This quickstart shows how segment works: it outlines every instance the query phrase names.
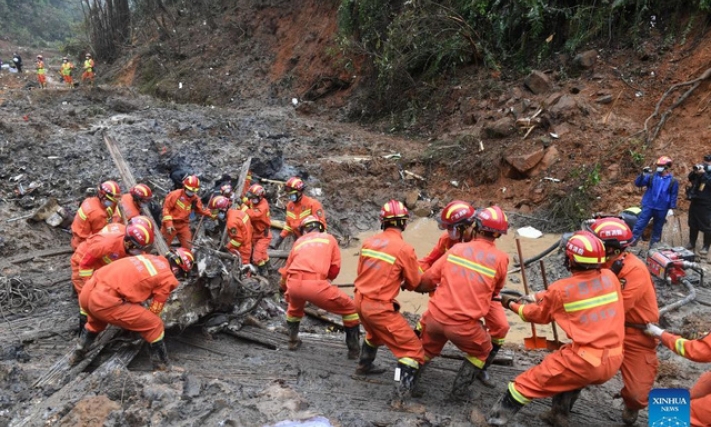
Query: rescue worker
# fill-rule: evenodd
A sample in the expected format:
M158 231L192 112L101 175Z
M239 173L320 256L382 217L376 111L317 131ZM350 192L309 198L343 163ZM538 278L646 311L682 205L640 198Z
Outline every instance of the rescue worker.
M80 297L80 304L87 312L88 320L80 335L79 340L70 360L72 366L80 361L98 334L111 324L130 331L138 332L144 340L150 343L151 359L154 369L163 370L168 368L169 362L164 339L164 324L159 316L170 294L179 284L176 276L180 270L187 272L192 268L194 261L192 253L185 248L178 248L166 254L166 257L148 254L127 257L112 263L96 272L82 290ZM141 304L150 299L150 304L147 309Z
M72 72L75 68L74 64L70 62L68 58L64 57L62 60L62 63L60 67L60 74L69 88L73 88Z
M142 184L137 184L130 188L129 192L121 196L119 203L119 208L120 214L124 221L128 221L134 217L142 215L141 209L144 205L148 206L152 200L153 196L151 188L148 185L140 183Z
M442 211L440 218L440 228L446 229L431 252L425 257L418 261L423 271L427 271L433 263L442 257L455 243L471 241L475 228L470 226L475 223L475 210L469 203L459 200L451 201ZM477 373L477 378L485 385L490 388L496 387L488 373L488 368L493 362L505 340L510 328L505 311L500 304L492 304L484 317L485 325L491 338L492 348L484 366ZM489 234L488 232L481 230L481 234Z
M704 163L695 166L688 176L690 187L687 197L690 201L688 220L689 230L689 242L686 247L688 250L695 250L699 232L703 233L703 239L702 248L699 252L700 255L708 255L711 244L711 153L703 157Z
M664 155L656 160L656 169L653 175L650 167L644 168L642 173L636 178L634 183L638 188L647 187L642 199L642 210L636 223L632 230L634 239L631 245L635 247L647 225L652 219L653 229L649 246L652 250L661 240L663 227L668 217L673 216L673 211L676 207L678 192L678 181L674 179L670 170L672 166L672 159Z
M334 237L327 233L320 219L312 214L303 219L299 230L301 237L296 240L290 252L284 268L280 270L281 275L280 288L285 291L285 297L288 304L286 319L289 336L289 350L297 350L302 345L298 335L300 322L304 315L304 305L309 302L322 309L341 316L345 330L348 359L358 359L360 352L360 323L354 302L349 296L330 282L338 276L341 266L341 256L338 243Z
M227 228L227 232L228 240L225 247L230 253L240 257L243 265L249 265L251 260L252 250L252 227L250 219L246 212L238 209L231 209L231 202L227 197L219 195L212 198L209 204L209 208L219 221L224 221Z
M81 204L74 218L71 228L72 234L71 247L76 250L79 244L94 234L98 233L101 229L111 222L116 222L117 220L114 215L118 200L121 194L120 186L114 181L104 181L98 188L98 192L97 196L86 198Z
M14 65L17 70L18 73L22 73L22 59L20 55L16 52L13 55L13 61Z
M138 220L124 227L125 231L98 233L81 243L70 259L72 274L71 278L74 289L78 297L83 287L97 270L117 260L130 255L138 255L147 250L155 241L153 228ZM86 321L86 312L80 307L79 321L81 330Z
M271 269L270 265L268 251L272 237L270 230L271 223L269 203L265 196L265 190L261 185L255 184L251 186L246 194L247 201L242 204L241 208L249 217L252 228L252 252L251 259L252 263L258 267L260 275L266 277ZM237 198L236 202L241 204L241 199Z
M498 350L494 351L492 339L481 321L493 308L492 299L498 296L506 281L509 259L508 255L496 247L495 240L508 231L508 220L501 207L495 206L480 210L474 214L471 206L461 203L458 208L456 204L443 212L452 213L449 222L470 224L457 233L474 235L469 241L455 245L424 274L420 287L437 290L429 301L427 310L420 321L422 328L421 337L427 363L440 354L445 344L450 341L466 355L453 384L451 397L457 400L469 400L469 387L478 374L490 365ZM504 322L508 325L504 314Z
M284 187L288 197L289 201L286 208L286 216L285 227L281 232L274 240L270 246L272 248L278 248L281 243L288 235L293 234L295 240L300 236L299 227L304 218L310 215L314 215L319 218L326 229L326 219L325 212L320 202L315 199L304 195L305 185L303 181L297 177L292 177L286 183Z
M200 188L200 182L197 176L191 175L183 179L183 188L171 191L164 200L161 233L169 246L177 235L181 247L188 249L192 249L192 236L189 222L191 211L204 216L212 217L211 211L205 208L198 196L198 192Z
M647 325L646 332L650 335L661 339L661 343L673 352L682 357L696 362L705 363L711 362L711 334L707 334L702 338L693 340L689 340L673 334L662 329L651 323ZM692 427L706 427L711 425L711 372L704 372L690 390L690 421Z
M87 80L89 80L90 87L94 85L95 74L94 71L95 64L90 53L86 53L85 60L83 66L84 71L82 75L82 84Z
M37 73L38 81L41 88L46 88L46 67L42 55L37 55L36 69Z
M416 385L419 369L424 363L424 351L421 342L406 320L399 312L400 304L395 300L401 289L413 291L424 292L420 286L421 274L414 248L403 240L402 233L406 227L409 216L407 208L398 200L390 200L381 207L379 218L383 231L367 239L363 244L360 252L354 291L356 309L366 333L362 346L356 374L373 374L385 372L373 364L379 347L386 344L398 361L397 367L400 377L395 396L397 401L407 399Z
M632 425L636 422L639 410L648 406L648 395L653 386L658 368L657 341L645 334L646 324L660 321L655 288L648 269L644 262L626 250L633 237L630 229L625 222L617 218L600 218L591 225L592 232L604 243L606 250L606 261L603 267L609 269L616 274L621 283L625 317L624 355L621 368L623 387L620 394L624 403L622 419L625 424Z
M593 233L586 231L576 231L566 243L564 265L572 272L572 277L561 279L552 284L548 290L536 293L534 303L524 304L510 294L501 293L501 304L519 315L523 321L545 324L555 320L573 341L544 358L542 362L521 374L508 384L508 389L491 410L488 421L490 425L506 425L522 407L532 400L553 396L552 410L540 416L543 420L555 426L568 426L568 418L572 405L583 387L592 384L601 384L612 378L621 366L624 334L624 308L619 281L612 271L600 268L605 261L605 246Z

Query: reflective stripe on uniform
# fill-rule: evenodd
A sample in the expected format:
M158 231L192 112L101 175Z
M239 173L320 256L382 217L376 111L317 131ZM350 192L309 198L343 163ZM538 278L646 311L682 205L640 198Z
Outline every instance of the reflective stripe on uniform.
M173 219L174 218L170 215L165 215L167 216L164 216L162 220L165 222L166 221L172 221Z
M184 203L179 199L176 201L176 205L180 208L187 211L190 210L192 205L187 205Z
M485 361L477 358L473 356L466 356L466 360L468 361L478 368L483 368L485 364Z
M679 355L683 357L685 357L685 349L684 345L687 340L682 338L680 338L675 341L675 352Z
M491 341L492 343L500 346L504 344L505 342L505 338L492 338Z
M79 272L79 277L91 277L93 274L94 269L80 269Z
M151 342L151 344L153 344L160 341L164 338L164 331L163 331L158 338Z
M110 264L112 261L112 259L110 258L106 255L102 257L102 262L103 260L104 264Z
M493 278L497 272L492 269L482 265L452 254L448 255L447 261L454 264L476 272L481 274L489 278Z
M564 304L564 310L567 312L573 312L593 308L619 301L618 300L619 298L617 291L612 292L596 297L586 299L578 301L567 303Z
M520 393L515 388L514 382L509 382L508 386L508 390L511 395L515 400L523 405L526 405L531 402L531 400L527 398Z
M526 322L527 321L523 313L523 308L524 310L525 305L520 305L518 310L518 314L522 321Z
M354 314L343 315L342 318L343 321L352 321L359 320L359 317L357 313L352 313Z
M300 219L302 219L309 215L311 215L311 210L310 208L304 211L300 214Z
M235 247L239 247L243 244L242 243L233 239L231 239L230 242L231 245Z
M157 275L158 273L155 267L151 262L150 260L141 255L134 257L137 259L142 262L148 271L151 277Z
M361 255L366 257L373 258L383 261L389 264L394 264L396 260L396 257L390 255L385 253L369 249L361 249Z
M296 214L293 212L288 211L286 214L287 217L291 218L296 219Z
M286 321L289 322L300 322L302 318L300 317L298 317L286 316Z
M304 245L311 243L322 243L327 245L330 243L328 239L322 238L317 238L313 239L310 239L301 243L292 249L295 251L298 250Z
M400 363L413 368L418 369L419 369L419 363L415 360L411 358L406 357L398 359L398 363Z
M77 213L80 217L82 220L86 221L87 219L87 217L85 213L84 213L82 208L80 207Z

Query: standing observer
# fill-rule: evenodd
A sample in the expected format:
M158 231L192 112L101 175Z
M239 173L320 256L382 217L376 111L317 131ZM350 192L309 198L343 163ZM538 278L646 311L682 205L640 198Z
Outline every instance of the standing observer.
M702 248L698 254L707 255L711 244L711 153L703 157L704 163L695 166L688 176L690 186L687 196L691 201L688 215L689 235L689 242L686 247L688 250L695 250L699 232L703 232L703 239Z

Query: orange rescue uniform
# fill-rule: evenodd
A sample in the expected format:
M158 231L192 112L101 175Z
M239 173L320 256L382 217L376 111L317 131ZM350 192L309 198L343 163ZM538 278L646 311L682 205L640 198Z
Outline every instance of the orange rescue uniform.
M301 199L296 202L288 202L286 209L286 220L284 229L281 231L280 236L285 239L289 234L293 234L295 239L301 237L300 226L303 219L310 215L313 215L319 218L326 229L326 216L321 203L315 199L302 195Z
M480 238L468 242L455 245L425 273L422 280L440 284L429 301L428 308L421 321L422 329L422 341L427 361L439 355L446 342L450 341L467 354L467 360L477 367L483 368L492 346L490 337L480 322L494 306L502 307L501 304L492 305L492 299L503 287L506 280L509 261L508 255L496 248L495 242Z
M424 363L424 351L421 342L404 317L398 313L400 305L396 300L402 282L405 289L412 291L419 286L421 275L414 248L405 242L399 229L390 227L365 241L361 249L355 283L355 305L366 334L365 340L372 348L385 344L400 362L416 369Z
M164 337L164 325L159 315L140 305L145 301L152 298L153 304L163 304L179 283L172 272L168 260L162 256L144 254L121 259L97 271L84 287L80 296L80 304L87 312L87 319L86 329L90 332L98 333L104 330L109 324L140 333L144 340L150 343L156 342Z
M199 197L195 193L191 198L186 195L184 189L179 189L170 192L166 197L163 206L163 216L161 228L161 233L169 246L177 235L181 247L188 249L192 249L192 236L189 225L189 221L190 213L193 211L204 216L212 217L212 212L204 207ZM168 233L167 227L174 227L173 233Z
M665 331L661 336L661 340L664 345L675 353L685 358L696 362L707 363L711 362L711 335L707 335L701 339L695 340L688 340ZM701 375L690 391L691 403L691 425L694 427L706 427L711 426L711 372L707 372Z
M294 244L282 272L286 300L288 301L287 322L300 322L304 315L304 307L306 302L310 302L320 308L342 316L343 323L346 328L360 325L354 302L348 295L329 282L337 277L341 266L341 256L337 241L334 237L324 232L310 232L298 239Z
M252 263L258 266L262 266L269 261L268 250L272 238L270 230L271 223L269 202L263 197L256 205L252 204L250 200L244 204L241 209L249 216L252 227Z
M72 232L71 247L76 250L80 243L103 229L109 223L118 221L114 217L114 208L104 206L98 197L89 197L84 200L76 214L71 227Z
M72 256L70 260L72 272L72 282L77 293L79 295L86 282L91 278L95 271L117 260L127 256L125 249L124 240L125 234L116 232L114 233L98 233L81 243Z
M591 384L601 384L611 379L621 366L624 334L624 309L619 280L609 269L574 271L572 277L559 280L552 284L548 290L536 294L537 303L527 304L511 303L510 306L524 321L545 324L555 320L573 342L563 346L560 350L546 356L542 362L521 374L508 384L508 390L515 400L524 405L529 403L531 399L548 397L561 393L580 389Z
M119 201L119 215L127 222L131 219L137 216L142 215L141 210L139 205L137 205L133 197L130 193L127 193L122 195Z
M226 222L227 234L229 239L225 247L231 253L241 256L242 264L249 264L252 251L252 227L250 219L246 212L235 209L230 209L227 211Z
M46 86L46 68L45 64L42 60L38 60L36 65L37 71L38 81L42 89Z
M437 242L433 248L428 255L418 260L418 262L422 270L423 271L427 271L438 260L451 248L456 244L460 242L458 239L454 240L450 239L447 231L444 231L439 238Z
M626 252L620 257L623 263L623 268L618 274L622 287L622 294L625 312L625 324L624 355L621 371L624 386L621 391L621 395L627 407L633 410L639 410L648 406L648 395L653 386L658 368L658 362L656 349L658 341L643 332L647 323L658 323L659 315L655 289L649 271L644 263L633 254Z

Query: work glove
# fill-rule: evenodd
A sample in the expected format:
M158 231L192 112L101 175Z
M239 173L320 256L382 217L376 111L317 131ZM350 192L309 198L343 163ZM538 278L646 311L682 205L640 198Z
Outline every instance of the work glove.
M282 241L283 241L283 237L281 235L277 235L271 242L269 246L270 249L274 249L278 248Z
M655 337L661 337L663 332L666 332L662 329L655 325L651 323L648 323L644 332L649 335Z
M524 295L519 292L511 290L501 290L500 293L501 303L504 308L510 309L510 304L513 302L520 302Z
M666 215L667 218L672 217L674 215L673 210L674 209L669 209Z
M167 226L169 227L166 227L166 230L168 234L173 234L171 233L175 232L175 228L171 226Z

